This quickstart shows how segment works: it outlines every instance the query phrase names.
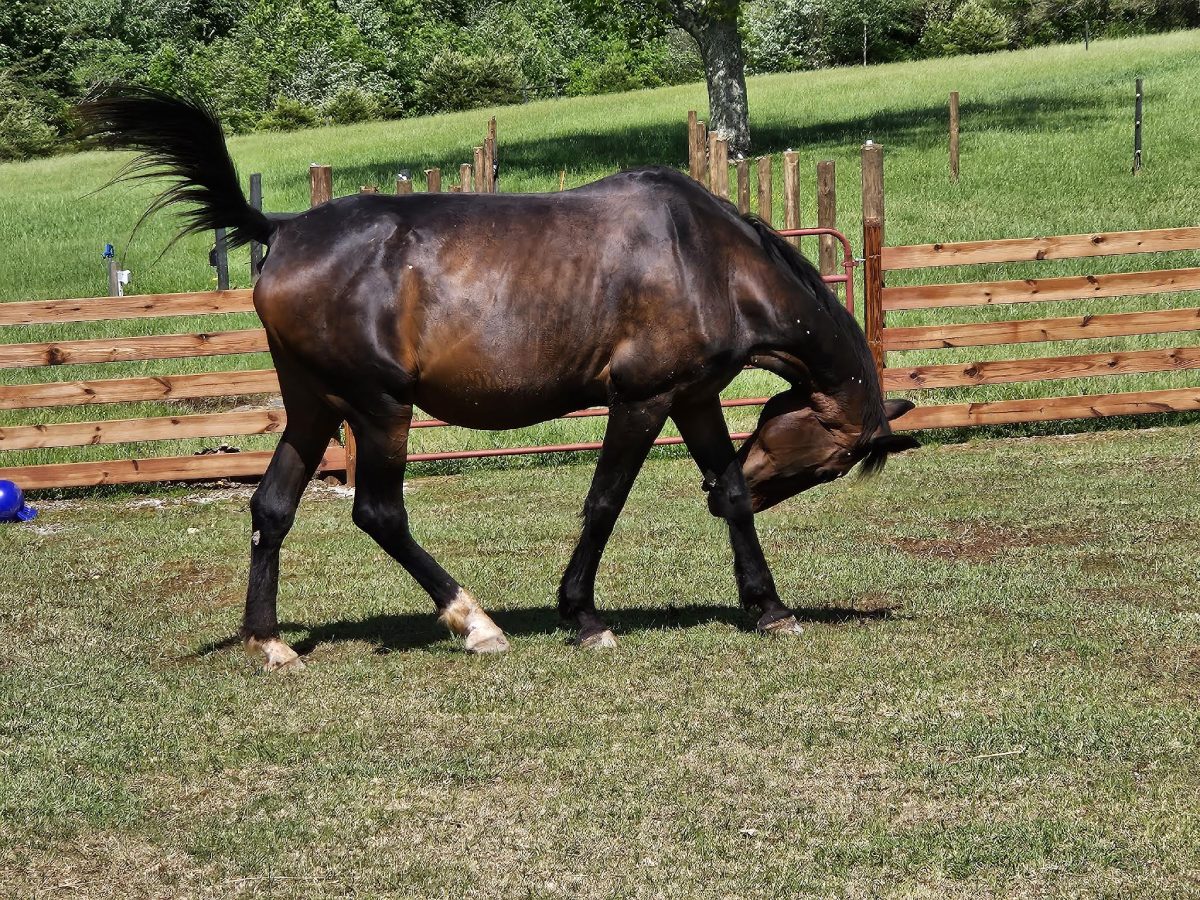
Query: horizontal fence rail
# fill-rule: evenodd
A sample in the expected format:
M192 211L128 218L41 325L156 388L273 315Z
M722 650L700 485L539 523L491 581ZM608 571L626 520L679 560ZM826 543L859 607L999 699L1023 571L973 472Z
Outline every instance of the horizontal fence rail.
M896 391L1064 379L1106 375L1133 374L1200 369L1200 347L1110 352L1065 356L890 368L883 370L883 386L885 391Z
M263 328L223 332L142 336L0 345L0 369L187 358L266 352L268 347Z
M882 293L884 310L897 310L1008 304L1143 295L1200 289L1200 268L1003 281L893 287L884 287Z
M881 332L885 350L906 350L948 348L1091 339L1119 336L1133 336L1196 330L1200 328L1200 308L1176 309L1012 321L906 327L902 328L886 327Z
M220 313L232 313L253 311L252 290L238 290L78 299L0 303L0 325L41 324L141 318L186 316Z
M1059 236L884 247L881 255L883 269L896 270L947 266L1071 259L1153 252L1200 250L1200 227L1180 228Z

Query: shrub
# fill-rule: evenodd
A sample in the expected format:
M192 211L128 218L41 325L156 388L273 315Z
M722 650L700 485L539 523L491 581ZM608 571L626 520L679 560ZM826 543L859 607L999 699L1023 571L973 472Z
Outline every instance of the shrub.
M1012 26L1009 18L985 5L981 0L967 0L954 13L945 29L945 50L949 53L974 53L989 52L1004 49L1009 45Z
M525 84L518 64L512 56L500 53L472 54L454 50L443 50L432 59L425 72L418 91L418 100L422 109L430 111L463 110L489 105L518 102L524 98Z
M300 102L287 97L280 97L274 108L262 118L260 125L263 129L275 131L291 131L313 126L318 124L319 118L316 110Z
M322 108L323 115L335 124L350 124L367 121L376 118L378 114L378 108L373 99L360 89L353 87L346 87L339 90Z
M53 149L58 137L56 129L48 124L46 111L25 99L20 97L10 99L0 107L0 160L22 160L49 153Z

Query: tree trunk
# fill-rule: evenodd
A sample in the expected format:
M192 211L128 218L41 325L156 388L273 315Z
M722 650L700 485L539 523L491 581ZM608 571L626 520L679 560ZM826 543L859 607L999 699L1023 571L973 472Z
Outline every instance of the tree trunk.
M728 142L732 153L749 156L751 145L742 42L735 15L732 20L713 18L690 22L683 27L696 39L705 68L710 111L709 131L719 132Z

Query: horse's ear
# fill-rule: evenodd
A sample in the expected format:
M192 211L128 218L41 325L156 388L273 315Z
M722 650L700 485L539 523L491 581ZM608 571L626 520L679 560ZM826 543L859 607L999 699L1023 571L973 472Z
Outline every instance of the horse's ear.
M871 453L877 452L896 453L918 448L921 446L918 440L910 434L902 434L893 433L873 439L870 443Z
M890 421L896 419L916 407L914 403L905 399L889 399L884 401L884 407L886 418Z

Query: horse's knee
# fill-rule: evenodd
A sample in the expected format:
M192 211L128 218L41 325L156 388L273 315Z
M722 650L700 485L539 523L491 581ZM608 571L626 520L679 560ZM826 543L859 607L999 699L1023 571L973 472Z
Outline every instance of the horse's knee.
M383 542L407 535L408 527L407 515L404 509L393 504L377 502L360 493L356 500L352 512L352 519L356 526L378 541Z
M720 483L708 493L708 507L711 514L716 517L728 520L747 519L752 518L753 512L749 491L746 485L739 478L739 483L733 484Z
M276 545L281 542L290 530L294 521L296 510L296 505L276 493L260 487L251 498L250 505L255 544Z

